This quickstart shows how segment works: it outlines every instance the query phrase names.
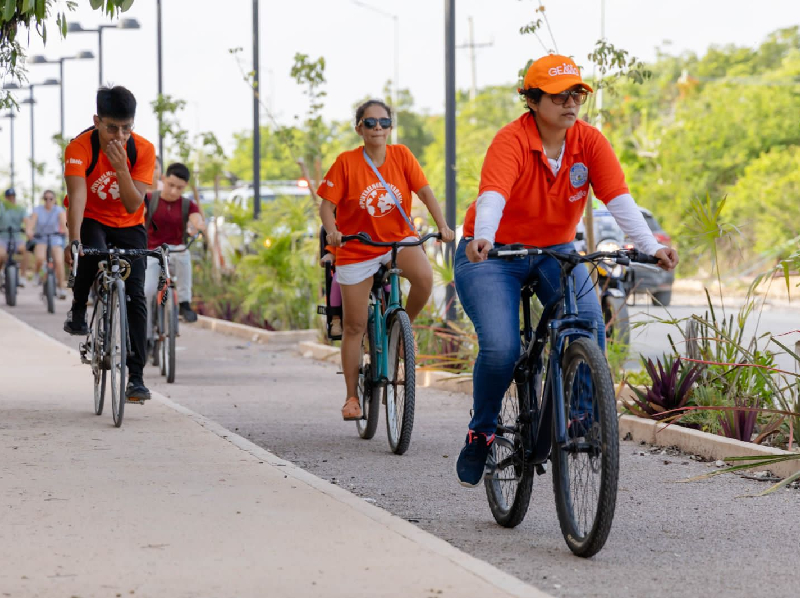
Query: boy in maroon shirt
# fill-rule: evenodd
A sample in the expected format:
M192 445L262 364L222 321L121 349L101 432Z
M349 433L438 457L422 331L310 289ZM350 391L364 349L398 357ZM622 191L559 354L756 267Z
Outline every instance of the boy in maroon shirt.
M146 223L148 235L148 249L155 249L165 243L172 247L185 244L188 224L193 230L205 232L206 226L196 202L182 196L190 177L190 170L183 163L171 163L162 179L164 189L154 191L146 196L148 210ZM181 314L187 322L196 322L197 314L191 309L192 287L191 255L185 251L170 254L170 269L177 281L177 291ZM159 265L157 259L148 256L145 283L145 292L149 317L148 323L153 322L150 314L152 299L157 290L159 275Z

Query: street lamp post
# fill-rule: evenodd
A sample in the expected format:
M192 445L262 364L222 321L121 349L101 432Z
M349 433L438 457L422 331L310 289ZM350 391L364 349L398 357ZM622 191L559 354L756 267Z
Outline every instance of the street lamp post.
M399 123L397 102L398 102L399 79L399 19L398 15L383 10L358 0L352 0L355 5L366 8L393 20L394 28L394 72L392 90L392 104L395 111L394 125L391 133L392 144L397 144L398 128Z
M445 156L446 194L446 221L451 228L455 229L456 211L456 96L455 73L455 0L445 0L445 78L446 96L445 113L446 143ZM454 283L450 282L446 289L446 318L451 321L456 319ZM446 254L449 265L453 264L455 249L455 242L448 242Z
M14 140L14 121L16 117L15 113L13 111L9 111L3 118L8 118L10 123L10 187L14 189L15 175L15 166L14 155L15 157L14 148L15 147Z
M48 59L42 55L37 55L30 58L31 64L59 63L60 96L60 132L62 140L65 138L65 104L64 81L64 62L70 60L77 60L94 59L94 54L90 51L82 51L75 55L62 57L58 59Z
M98 54L99 76L99 86L103 86L103 71L102 48L102 36L103 30L112 28L117 29L140 29L139 21L134 18L121 19L118 23L114 24L99 25L96 29L91 29L85 28L78 23L70 22L67 30L69 33L92 32L98 33Z
M162 4L161 0L157 0L157 74L158 96L160 102L163 92L162 65ZM163 116L162 111L159 111L158 116L159 154L159 159L163 162L164 158L163 137L162 126L163 128Z
M29 84L27 88L29 91L29 98L22 102L26 104L30 104L31 110L31 125L30 129L31 139L30 138L31 146L30 152L31 156L31 208L35 208L35 172L36 168L35 157L35 151L34 104L35 104L34 93L35 87L60 85L59 80L52 78L36 84ZM12 89L21 90L26 89L20 87L13 83L3 85L3 89Z
M260 130L259 97L260 92L259 83L259 0L253 0L252 16L253 22L253 72L254 76L253 83L253 126L254 130L253 147L253 179L254 191L253 214L255 220L259 218L261 207L260 184Z

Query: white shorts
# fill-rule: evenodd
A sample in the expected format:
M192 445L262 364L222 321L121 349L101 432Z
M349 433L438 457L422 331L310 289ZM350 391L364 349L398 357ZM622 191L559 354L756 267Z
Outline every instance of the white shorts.
M391 249L384 254L375 258L361 262L343 265L335 265L337 281L341 285L354 285L362 282L372 277L379 270L381 266L389 263L391 259ZM402 239L403 242L410 241L415 241L419 239L416 235ZM398 252L402 251L404 247L399 247Z

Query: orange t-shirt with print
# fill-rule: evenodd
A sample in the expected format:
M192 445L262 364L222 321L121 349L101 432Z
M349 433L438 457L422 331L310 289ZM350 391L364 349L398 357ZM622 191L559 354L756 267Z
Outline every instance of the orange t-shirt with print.
M386 242L397 241L416 234L408 225L396 205L366 161L362 146L340 154L323 179L317 191L320 197L336 205L336 227L344 235L352 235L362 232L368 233L373 240ZM409 149L403 145L387 145L385 162L377 169L401 204L406 215L410 215L413 195L428 184L420 165ZM383 255L388 249L369 246L356 241L346 243L336 251L336 265L343 265L361 262Z
M497 244L520 243L531 246L545 247L569 242L574 239L576 227L584 211L590 184L596 197L606 203L621 195L629 192L621 166L608 140L594 127L580 120L567 130L563 157L558 175L553 175L533 116L527 113L499 130L489 147L482 168L479 194L489 191L498 192L507 200L495 238ZM464 225L464 237L474 237L476 209L474 201L466 213Z
M65 161L64 176L80 176L86 178L87 197L84 218L92 219L110 227L117 228L131 227L144 223L144 203L133 213L128 213L121 201L116 173L101 147L95 168L86 176L86 170L90 164L92 157L91 139L92 129L73 139L65 150ZM155 148L150 142L135 133L131 133L137 150L137 160L131 172L132 179L151 186L155 164ZM130 159L127 164L130 170Z

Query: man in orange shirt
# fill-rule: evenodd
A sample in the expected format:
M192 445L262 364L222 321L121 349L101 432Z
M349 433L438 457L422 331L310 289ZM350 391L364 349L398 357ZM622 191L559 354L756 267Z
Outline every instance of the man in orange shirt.
M578 119L579 108L593 89L582 81L578 68L568 56L549 55L533 62L526 74L521 92L529 112L501 129L490 144L482 169L479 196L466 213L463 236L455 255L455 282L459 298L478 335L479 352L473 371L474 410L467 438L455 465L460 484L473 488L482 481L486 459L493 443L502 400L512 378L514 365L520 354L519 306L522 286L534 276L540 280L536 293L544 306L560 296L560 264L549 256L534 256L515 261L485 260L492 246L517 243L565 252L575 252L572 242L589 193L589 185L641 251L659 257L662 269L673 269L678 263L677 251L657 243L628 190L622 169L607 139L597 129ZM601 309L586 267L582 264L573 271L579 313L596 321L599 347L605 348L605 327ZM589 413L576 417L592 419Z
M65 261L72 264L72 246L105 249L112 246L122 249L147 249L147 236L144 224L144 194L153 181L155 150L150 142L133 132L136 102L132 93L121 85L111 88L101 87L97 93L97 113L94 117L94 127L75 138L66 148L64 173L68 192L68 225L70 244L65 250ZM145 263L142 257L130 259L131 273L126 281L127 311L132 352L128 356L129 381L125 394L129 401L143 401L150 398L150 391L144 386L143 373L146 355L146 306L144 290ZM74 335L87 335L86 308L89 292L98 267L99 257L80 256L74 287L74 301L63 330Z

